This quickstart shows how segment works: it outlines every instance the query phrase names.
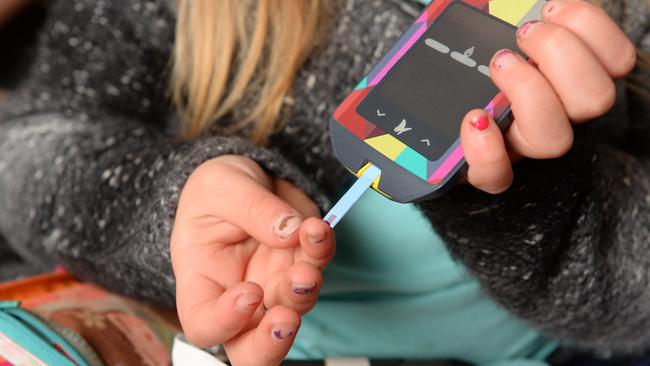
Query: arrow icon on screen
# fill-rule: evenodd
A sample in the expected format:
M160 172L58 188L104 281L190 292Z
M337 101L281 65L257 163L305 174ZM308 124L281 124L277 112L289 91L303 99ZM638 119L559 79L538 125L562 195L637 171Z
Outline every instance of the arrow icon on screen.
M386 113L381 112L378 108L377 110L377 114L379 117L383 117L386 116Z
M430 148L431 143L430 145L430 140L428 139L424 139L420 141L427 144L427 146L429 146Z

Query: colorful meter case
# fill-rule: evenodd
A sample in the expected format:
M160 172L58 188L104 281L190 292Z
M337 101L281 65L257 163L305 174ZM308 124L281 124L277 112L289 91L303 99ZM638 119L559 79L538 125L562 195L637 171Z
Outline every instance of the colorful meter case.
M516 28L525 22L539 18L545 0L434 0L399 40L336 110L330 122L330 130L335 153L340 162L358 176L369 163L382 170L381 178L372 187L397 202L413 202L436 198L450 188L465 169L465 162L460 140L460 125L465 114L474 108L484 108L504 129L511 122L510 103L490 79L489 62L498 50L506 48L519 52L516 42Z

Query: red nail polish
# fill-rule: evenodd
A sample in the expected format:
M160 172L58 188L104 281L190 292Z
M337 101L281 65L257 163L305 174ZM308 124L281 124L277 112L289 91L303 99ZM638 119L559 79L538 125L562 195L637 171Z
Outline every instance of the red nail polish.
M505 56L506 56L514 54L514 52L508 49L504 49L499 51L495 54L495 55L492 60L493 65L499 69L503 68L504 65L503 62L498 62Z
M532 20L534 21L530 21L521 26L517 33L519 37L523 37L527 35L531 29L535 24L540 23L540 21L536 20Z
M487 116L485 115L480 115L482 116L478 116L474 117L471 121L471 124L475 129L479 131L483 131L487 129L489 126L489 120Z

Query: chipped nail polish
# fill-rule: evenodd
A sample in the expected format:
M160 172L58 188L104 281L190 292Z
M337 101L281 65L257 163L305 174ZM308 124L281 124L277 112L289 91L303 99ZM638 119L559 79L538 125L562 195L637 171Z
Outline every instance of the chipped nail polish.
M476 116L472 118L471 123L472 127L477 130L480 131L485 131L489 126L489 120L487 116L485 115L479 115L481 116Z
M320 232L316 233L311 232L307 234L307 235L309 242L314 245L319 245L324 243L325 241L325 237L324 233Z
M551 2L545 10L545 12L547 15L551 15L553 11L555 8L555 4L552 3Z
M274 231L277 236L283 239L288 237L297 231L301 224L301 220L297 216L291 215L286 215L276 220L276 224L274 226Z
M508 66L514 61L516 57L515 53L511 50L507 49L499 50L495 55L492 60L492 64L498 69L502 69Z
M294 324L278 324L273 327L272 334L275 339L280 340L284 340L294 335L296 331L297 326Z
M528 22L521 26L517 32L517 37L521 39L524 38L529 35L529 34L534 27L536 25L540 23L542 23L541 22L537 20L533 20Z
M542 11L542 14L546 16L550 16L556 14L560 8L564 5L565 1L561 0L552 0L547 3L544 7Z
M309 285L299 284L292 284L292 290L295 294L303 296L311 295L315 290L317 286L317 283L307 284Z
M246 312L250 312L258 307L262 299L258 294L242 294L237 298L236 303L237 308L242 311Z

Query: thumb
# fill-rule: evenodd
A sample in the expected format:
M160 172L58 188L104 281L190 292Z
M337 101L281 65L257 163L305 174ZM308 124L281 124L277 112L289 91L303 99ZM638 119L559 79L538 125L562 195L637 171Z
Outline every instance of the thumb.
M461 141L465 157L469 167L467 175L470 184L483 191L495 194L503 192L511 185L513 177L511 162L506 150L503 137L498 125L482 110L474 110L465 117L461 129Z

